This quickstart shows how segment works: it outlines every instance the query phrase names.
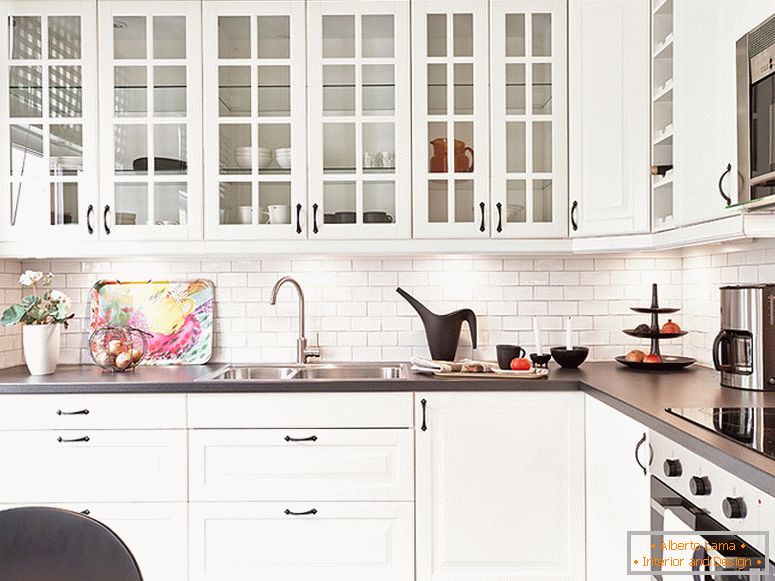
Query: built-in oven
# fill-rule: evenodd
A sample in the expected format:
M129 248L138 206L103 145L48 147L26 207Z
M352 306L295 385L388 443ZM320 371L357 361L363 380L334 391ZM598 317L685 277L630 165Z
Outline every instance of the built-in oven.
M775 15L737 41L736 52L737 98L738 106L738 148L739 194L740 202L756 201L775 194Z
M726 528L694 503L653 476L651 480L651 531L670 531L670 534L652 536L652 557L659 565L655 568L665 573L688 572L690 568L694 572L693 581L750 581L755 578L764 581L775 581L775 576L760 573L767 567L765 554ZM662 581L671 581L672 576L654 574L653 578Z

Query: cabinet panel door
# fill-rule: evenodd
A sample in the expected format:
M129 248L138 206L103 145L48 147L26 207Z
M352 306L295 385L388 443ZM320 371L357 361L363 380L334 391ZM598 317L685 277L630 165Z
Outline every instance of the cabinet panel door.
M572 236L591 236L647 232L650 226L649 145L649 28L650 3L646 0L575 0L569 3L570 53L570 188Z
M409 429L389 430L192 430L189 437L190 455L190 492L192 500L210 501L315 500L344 501L363 500L386 501L413 499L413 431Z
M202 157L201 4L196 1L163 2L118 0L100 3L100 86L101 216L104 222L100 234L103 239L142 240L198 239L202 234Z
M144 581L186 581L188 577L188 511L186 502L166 503L86 503L75 504L69 503L42 504L36 503L36 506L48 506L83 513L106 525L122 539L134 556L140 569ZM0 505L0 510L17 507L22 505Z
M190 503L190 580L195 581L252 581L256 579L271 579L275 581L298 581L302 579L313 581L412 581L414 577L414 559L413 508L411 503L343 503L310 502L306 503Z
M416 411L419 427L416 431L416 493L417 581L448 581L466 579L511 580L524 577L536 581L576 581L584 575L583 393L434 393L416 393Z
M1 3L0 12L4 40L0 49L0 195L2 240L68 241L94 240L97 236L97 155L98 151L96 1L55 2L20 1Z
M13 466L15 470L7 471L0 483L0 496L4 501L17 503L55 502L185 501L187 497L187 473L186 434L184 430L106 431L9 431L0 433L0 457L4 465Z
M489 156L488 34L487 3L479 0L417 0L412 2L413 76L413 106L414 238L444 238L451 237L474 238L488 237L490 233Z
M736 168L736 116L735 45L727 31L731 28L727 11L728 0L713 0L701 3L674 2L674 109L675 204L676 220L680 226L707 221L727 215L726 203L719 191L719 180L729 164ZM737 201L736 171L730 172L723 179L722 186L726 194Z
M567 131L566 2L559 0L537 0L515 3L509 0L496 0L491 3L490 18L490 50L492 186L491 233L493 237L531 237L538 238L567 236Z
M205 149L206 237L216 239L297 239L306 237L305 215L308 211L306 197L306 165L305 3L284 1L242 2L204 1L203 8L205 92L204 97L204 127L213 144Z
M309 175L310 217L308 224L310 238L361 239L386 238L408 238L411 234L411 180L409 20L409 2L378 0L359 2L333 0L308 2L308 37L310 57L308 61Z
M586 466L586 556L588 571L587 578L597 581L618 581L627 577L627 531L650 531L650 484L649 477L636 462L635 452L639 442L647 431L642 425L591 396L585 396ZM632 555L649 555L648 537L633 537ZM647 467L649 460L647 440L638 449L640 462Z

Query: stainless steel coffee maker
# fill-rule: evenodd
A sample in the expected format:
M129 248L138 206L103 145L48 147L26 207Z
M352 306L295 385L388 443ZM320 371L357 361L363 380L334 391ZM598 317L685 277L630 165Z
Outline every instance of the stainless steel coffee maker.
M714 366L721 374L721 386L752 390L775 390L775 284L727 286L720 288L721 317L720 324L721 330L714 340L713 349Z

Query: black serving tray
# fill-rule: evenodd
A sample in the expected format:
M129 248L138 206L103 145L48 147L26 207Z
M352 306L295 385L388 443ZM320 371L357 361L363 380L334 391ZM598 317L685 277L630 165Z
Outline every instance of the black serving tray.
M653 314L670 314L678 312L681 308L655 307L631 307L631 310L638 313Z
M693 358L677 356L662 355L662 362L658 363L639 362L626 360L624 355L615 357L615 361L632 369L647 371L673 371L682 369L691 365L697 361Z
M626 329L622 331L630 336L641 338L671 339L676 338L686 335L689 331L681 331L677 333L664 333L658 330L651 330L647 332L641 332L634 329Z

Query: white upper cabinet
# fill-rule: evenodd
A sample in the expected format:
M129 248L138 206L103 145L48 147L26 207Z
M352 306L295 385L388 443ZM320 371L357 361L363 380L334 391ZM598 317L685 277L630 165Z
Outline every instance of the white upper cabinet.
M567 235L567 191L566 6L565 0L492 0L490 14L491 158L491 232L493 237L562 237Z
M206 237L210 239L290 239L306 237L305 218L307 210L306 190L305 37L305 6L303 2L227 2L205 1L203 7L204 122L205 134L213 138L213 147L207 147L204 152Z
M101 216L103 220L102 236L108 239L184 239L201 237L202 224L201 57L200 3L196 1L159 2L158 1L101 1L99 30L100 50L100 86Z
M574 0L570 3L570 201L571 235L576 236L593 236L647 232L650 226L649 213L649 108L650 102L649 79L650 62L649 53L650 7L649 0Z
M735 56L735 40L732 32L734 28L727 19L727 4L739 4L736 0L712 0L699 3L672 0L674 16L674 37L672 51L674 55L674 140L675 175L673 187L676 225L684 225L706 221L725 216L727 204L719 188L736 203L737 199L736 168L737 154ZM726 172L729 164L733 169Z
M3 28L0 52L0 145L0 196L2 235L3 240L49 240L58 242L93 239L97 237L97 79L96 2L2 2L0 9L0 24Z
M409 3L402 1L332 1L308 2L308 96L309 212L308 229L310 238L362 239L367 238L409 238L411 234L411 199L409 39Z
M487 3L480 0L417 0L412 2L413 74L412 125L413 129L414 215L414 238L439 238L452 237L473 238L488 237L490 233L489 208L489 151ZM449 152L448 143L453 143L453 151Z

